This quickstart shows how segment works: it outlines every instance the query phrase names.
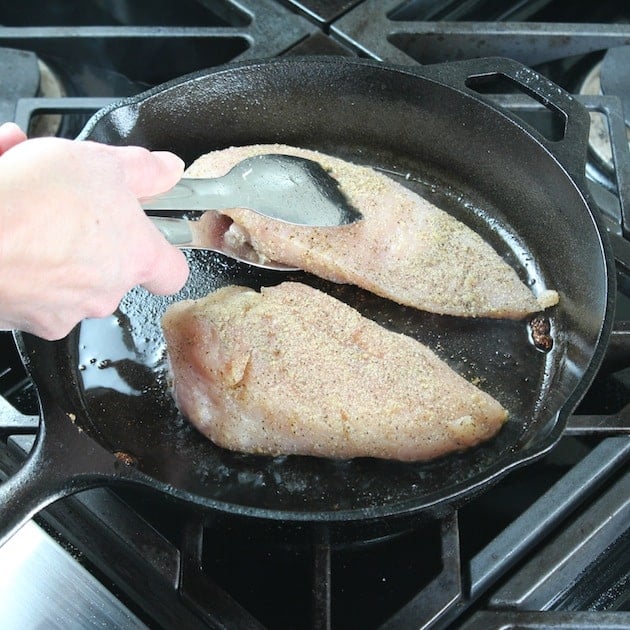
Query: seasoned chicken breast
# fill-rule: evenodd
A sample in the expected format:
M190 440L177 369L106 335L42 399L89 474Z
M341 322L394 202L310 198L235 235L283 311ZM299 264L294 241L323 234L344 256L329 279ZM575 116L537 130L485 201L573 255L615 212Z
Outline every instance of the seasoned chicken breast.
M271 455L298 454L334 458L375 457L408 461L425 460L470 447L497 434L508 414L498 402L454 372L428 348L410 337L389 331L361 315L355 309L322 292L301 283L287 282L258 291L240 286L225 287L199 300L182 301L169 307L162 320L172 374L174 395L180 409L198 430L219 446L238 451Z
M236 163L249 156L262 153L281 153L297 155L318 161L336 178L347 197L363 213L364 219L354 224L335 228L315 228L291 225L263 217L249 210L235 209L224 212L235 221L232 231L235 238L248 240L262 256L297 267L334 282L353 284L401 304L436 313L470 317L521 318L558 303L556 291L543 291L537 296L520 280L517 274L478 234L456 219L382 173L316 152L283 145L258 145L231 148L206 154L188 167L187 176L221 177Z

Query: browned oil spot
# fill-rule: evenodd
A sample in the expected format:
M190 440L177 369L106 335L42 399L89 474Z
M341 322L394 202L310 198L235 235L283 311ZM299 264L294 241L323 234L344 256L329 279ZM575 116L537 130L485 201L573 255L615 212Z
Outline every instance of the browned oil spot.
M126 452L122 451L117 451L113 453L117 460L126 465L134 467L138 465L138 459L134 456Z
M529 322L532 340L536 348L546 352L550 351L553 346L553 339L550 334L551 330L551 326L548 318L543 315L537 315Z

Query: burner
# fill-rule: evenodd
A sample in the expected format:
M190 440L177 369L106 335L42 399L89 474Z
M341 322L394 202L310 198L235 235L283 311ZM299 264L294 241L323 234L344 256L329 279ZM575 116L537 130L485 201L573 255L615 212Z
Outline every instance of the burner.
M40 77L40 81L37 96L44 98L58 98L67 96L66 90L61 80L47 63L40 59L37 61ZM41 137L57 135L61 126L62 118L61 114L42 114L33 117L29 127L28 133L29 137Z

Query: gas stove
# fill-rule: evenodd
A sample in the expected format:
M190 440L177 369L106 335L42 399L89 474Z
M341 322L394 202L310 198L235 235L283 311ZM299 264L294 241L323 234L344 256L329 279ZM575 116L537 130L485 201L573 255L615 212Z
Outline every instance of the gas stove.
M630 153L628 149L628 85L614 80L620 56L630 44L630 10L613 1L567 3L551 0L502 2L476 1L278 0L80 1L53 3L33 1L0 4L0 62L3 66L0 121L14 120L32 135L75 137L92 113L108 104L187 73L233 61L289 55L336 55L365 57L410 66L492 55L511 57L530 66L576 96L591 113L592 127L587 175L591 194L600 208L616 257L618 284L616 323L606 358L598 376L571 419L560 443L543 459L513 473L481 495L440 519L424 521L385 537L339 539L324 527L308 531L251 527L222 515L199 513L140 488L86 490L49 506L0 549L0 604L5 628L53 627L160 628L445 628L543 627L598 628L630 627L630 353ZM0 334L0 479L21 465L33 443L39 422L35 390L22 368L10 333ZM541 105L523 94L504 93L492 97L536 127L549 124Z

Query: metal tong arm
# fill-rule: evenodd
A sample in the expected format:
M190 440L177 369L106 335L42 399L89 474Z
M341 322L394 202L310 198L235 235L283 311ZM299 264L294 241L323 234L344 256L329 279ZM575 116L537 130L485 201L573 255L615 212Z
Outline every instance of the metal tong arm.
M338 183L318 162L294 156L278 154L262 154L245 159L238 163L224 176L215 178L184 178L168 192L143 201L142 205L146 211L168 210L173 211L224 210L230 208L246 208L266 217L292 224L316 227L335 227L356 221L362 217L361 213L353 207L339 187Z
M193 210L224 209L234 206L236 192L231 184L231 178L226 177L217 178L183 178L170 190L155 197L142 201L142 207L146 210Z
M177 247L186 247L193 246L193 236L190 223L187 219L176 218L172 217L160 217L152 216L149 217L153 224L157 227L168 242Z

